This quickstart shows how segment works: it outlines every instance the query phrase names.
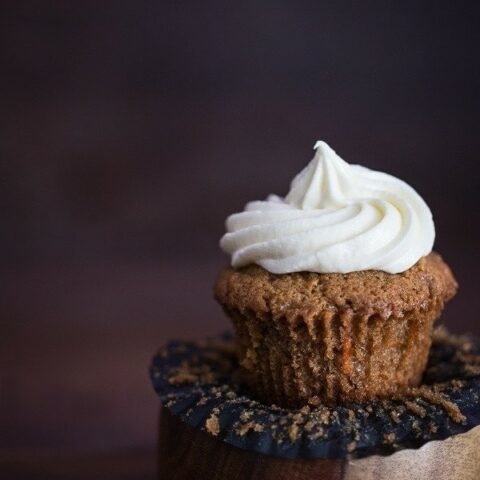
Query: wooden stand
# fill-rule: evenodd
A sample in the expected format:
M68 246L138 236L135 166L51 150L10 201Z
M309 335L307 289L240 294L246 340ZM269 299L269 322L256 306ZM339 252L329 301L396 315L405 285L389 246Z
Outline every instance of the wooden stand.
M194 480L198 479L219 480L271 480L342 479L342 461L334 460L292 460L277 458L246 451L229 445L212 437L199 429L194 429L174 417L167 411L163 409L160 415L159 442L159 478L163 480L171 479L180 480Z
M304 460L293 460L277 458L246 451L220 441L200 430L188 426L172 415L163 408L160 415L158 452L159 470L159 479L164 480L321 480L449 480L457 479L474 480L480 479L480 427L475 428L464 434L453 437L443 441L431 441L418 450L402 450L388 457L372 456L363 459L351 460L347 459L331 460L326 459Z

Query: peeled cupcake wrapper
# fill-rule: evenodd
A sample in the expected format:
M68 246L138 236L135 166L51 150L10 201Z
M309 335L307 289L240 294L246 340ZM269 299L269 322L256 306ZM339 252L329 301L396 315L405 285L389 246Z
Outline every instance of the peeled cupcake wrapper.
M172 342L154 358L150 372L153 384L164 407L188 425L202 430L227 444L258 453L287 458L343 458L358 459L363 468L375 468L377 455L383 456L398 452L403 464L408 453L409 461L431 461L447 444L451 450L449 465L458 446L473 449L472 442L478 450L478 429L471 430L480 424L480 343L443 334L435 336L423 385L403 398L331 407L322 405L294 410L260 403L234 382L238 366L235 359L233 338L226 336L201 345L187 342ZM441 441L438 446L431 441L447 439L448 443ZM426 444L425 449L411 450L421 447Z

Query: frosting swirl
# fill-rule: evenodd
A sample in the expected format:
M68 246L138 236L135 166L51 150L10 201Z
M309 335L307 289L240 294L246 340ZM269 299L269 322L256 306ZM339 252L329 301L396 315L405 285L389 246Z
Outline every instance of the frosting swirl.
M231 256L231 265L236 268L255 263L273 273L280 274L304 271L323 273L345 273L364 270L380 270L390 273L398 273L407 270L421 258L431 252L435 236L432 215L427 205L411 186L393 176L357 165L350 165L342 159L324 141L318 141L314 147L316 151L313 159L292 181L289 193L283 198L270 194L265 201L248 202L243 211L227 217L226 226L227 232L220 241L221 248Z

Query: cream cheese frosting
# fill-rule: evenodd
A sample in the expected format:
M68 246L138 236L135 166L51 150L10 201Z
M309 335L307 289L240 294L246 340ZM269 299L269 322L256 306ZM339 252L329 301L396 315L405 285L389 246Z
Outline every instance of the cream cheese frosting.
M315 153L313 160L292 180L289 193L283 198L276 195L269 195L266 200L247 203L243 212L234 214L227 218L226 227L227 232L220 241L221 248L231 256L231 264L235 269L254 262L274 274L282 274L303 271L323 273L346 273L365 270L379 270L394 274L402 272L410 268L422 257L430 253L434 244L435 232L431 211L423 200L411 186L393 176L357 165L350 165L342 159L324 141L317 141L314 147Z

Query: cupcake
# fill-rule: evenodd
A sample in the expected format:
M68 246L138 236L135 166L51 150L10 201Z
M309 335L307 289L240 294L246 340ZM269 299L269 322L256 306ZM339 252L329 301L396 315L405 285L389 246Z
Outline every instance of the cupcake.
M226 222L227 233L221 238L220 247L231 256L231 265L220 273L215 285L215 297L232 321L235 328L241 376L254 395L263 402L289 407L359 402L381 397L393 397L420 383L431 345L433 327L447 301L455 295L457 284L447 264L432 250L435 234L431 212L420 196L406 183L390 175L346 163L323 141L315 144L315 157L292 181L289 193L283 198L271 194L266 200L247 203L243 212L231 215Z

